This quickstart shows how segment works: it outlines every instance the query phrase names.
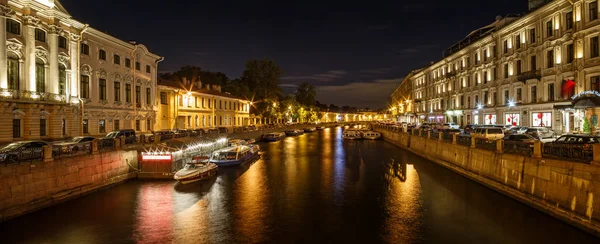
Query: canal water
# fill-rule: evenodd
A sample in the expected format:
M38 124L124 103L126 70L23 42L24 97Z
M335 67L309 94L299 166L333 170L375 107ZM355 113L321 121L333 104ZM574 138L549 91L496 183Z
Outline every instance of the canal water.
M171 181L133 181L101 191L0 224L1 243L295 243L599 243L598 239L500 194L486 188L384 141L343 141L340 127L289 138L279 142L260 144L264 152L262 159L251 165L220 169L218 176L206 181L183 186Z

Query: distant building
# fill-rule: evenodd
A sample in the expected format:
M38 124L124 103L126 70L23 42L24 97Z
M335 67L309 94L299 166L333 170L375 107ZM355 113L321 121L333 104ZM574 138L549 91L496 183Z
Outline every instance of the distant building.
M529 1L538 4L529 12L522 16L510 16L497 18L495 22L471 32L467 37L446 50L442 59L419 71L413 73L411 77L414 103L414 109L420 121L437 122L452 121L462 125L471 124L507 124L523 126L542 126L550 128L559 133L577 132L582 130L583 118L588 117L592 123L597 123L597 115L600 110L573 105L572 100L575 94L600 94L600 50L599 45L600 25L598 1L581 1L556 0L552 1Z
M0 46L5 46L0 51L0 141L39 139L52 140L81 135L102 135L112 130L128 128L144 131L152 129L155 116L156 73L158 64L163 58L150 52L144 45L123 41L73 19L58 0L0 0Z
M159 102L157 115L157 123L156 130L189 129L193 129L200 128L204 129L221 127L234 128L252 124L255 122L250 120L249 110L251 105L250 101L236 97L228 93L222 92L220 86L204 84L200 82L193 83L185 79L180 82L165 80L158 81L158 92Z

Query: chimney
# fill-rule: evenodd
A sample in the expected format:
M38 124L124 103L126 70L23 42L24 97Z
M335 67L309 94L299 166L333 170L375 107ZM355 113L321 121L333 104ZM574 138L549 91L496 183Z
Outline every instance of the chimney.
M221 92L221 87L217 85L213 85L212 89L217 91L220 92Z
M187 80L187 78L186 77L182 77L182 81L183 85L188 85Z
M202 89L202 83L199 79L196 83L196 87L199 89Z
M206 87L205 89L207 90L211 90L209 89L211 88L209 84L206 84L205 88Z
M137 42L134 40L130 40L127 42L133 45L137 45Z
M551 1L552 0L528 0L528 4L529 10L537 9L538 8Z

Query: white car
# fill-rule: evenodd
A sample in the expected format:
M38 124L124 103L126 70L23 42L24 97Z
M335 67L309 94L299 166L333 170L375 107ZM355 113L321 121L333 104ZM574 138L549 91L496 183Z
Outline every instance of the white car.
M482 128L477 128L473 131L471 132L471 136L475 138L490 140L499 140L504 138L504 134L502 128L492 127L480 127Z
M457 129L461 128L460 127L460 126L452 122L448 123L444 123L441 127L442 130Z

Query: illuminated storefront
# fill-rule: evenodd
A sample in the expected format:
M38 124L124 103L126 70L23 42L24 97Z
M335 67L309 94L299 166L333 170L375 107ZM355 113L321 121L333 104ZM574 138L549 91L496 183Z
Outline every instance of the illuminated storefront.
M487 125L491 125L496 124L496 115L494 114L485 114L484 117L484 124Z
M532 125L535 127L551 127L552 125L552 113L550 112L533 112L532 115Z
M505 124L509 125L518 126L520 125L520 114L518 113L506 113L505 116Z

